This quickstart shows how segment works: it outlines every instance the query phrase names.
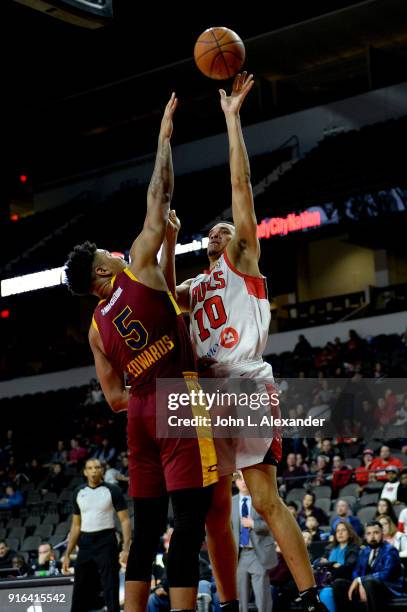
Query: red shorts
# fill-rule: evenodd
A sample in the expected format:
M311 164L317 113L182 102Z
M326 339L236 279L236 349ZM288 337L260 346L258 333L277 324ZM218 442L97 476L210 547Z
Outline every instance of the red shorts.
M127 429L129 456L129 496L134 497L157 497L179 489L199 488L216 483L218 479L216 453L213 439L183 438L156 438L156 394L153 392L142 396L130 396L128 411L128 420Z

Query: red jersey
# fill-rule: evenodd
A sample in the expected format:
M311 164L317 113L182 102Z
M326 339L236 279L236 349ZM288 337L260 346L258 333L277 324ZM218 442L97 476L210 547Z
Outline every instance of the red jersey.
M112 293L109 299L100 301L94 312L92 323L100 334L106 355L118 373L126 372L132 393L142 391L150 392L155 388L155 378L183 378L183 373L195 371L194 355L187 328L180 310L171 293L150 288L139 282L127 267L123 272L112 279Z

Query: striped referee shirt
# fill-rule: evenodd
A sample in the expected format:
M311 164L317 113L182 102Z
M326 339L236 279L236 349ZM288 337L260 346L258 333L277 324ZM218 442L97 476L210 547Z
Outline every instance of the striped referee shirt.
M73 513L81 516L81 531L91 533L109 529L114 529L114 513L127 509L126 501L120 488L116 485L104 482L102 482L96 487L92 488L86 483L79 486L74 490L73 497Z

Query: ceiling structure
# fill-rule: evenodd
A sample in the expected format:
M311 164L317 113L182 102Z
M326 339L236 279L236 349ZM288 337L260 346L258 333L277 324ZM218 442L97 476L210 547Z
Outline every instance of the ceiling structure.
M247 53L246 68L256 76L256 94L250 97L244 111L246 124L251 123L366 91L374 87L407 79L404 59L407 46L407 3L403 0L367 0L363 2L313 2L303 3L289 2L274 11L272 19L258 10L252 20L232 21L212 10L210 19L197 7L193 15L179 15L168 7L158 10L152 6L142 17L134 2L116 0L114 19L103 27L93 30L66 23L26 6L27 2L4 0L2 21L14 36L15 45L3 42L3 56L8 58L3 74L5 110L3 114L8 158L6 171L11 178L21 171L31 176L35 187L95 168L153 152L161 110L172 90L176 91L180 101L174 141L178 144L223 131L223 124L218 107L218 83L203 76L195 67L192 56L194 41L204 28L221 23L236 30L244 40ZM332 12L325 14L327 3Z

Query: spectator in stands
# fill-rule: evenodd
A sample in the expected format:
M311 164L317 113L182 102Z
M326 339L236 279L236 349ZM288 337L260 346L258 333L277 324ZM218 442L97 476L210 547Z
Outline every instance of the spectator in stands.
M313 550L312 543L312 536L309 531L305 530L302 533L307 549L308 555L311 562L312 563L317 559L319 555Z
M314 492L309 492L305 494L302 503L302 508L298 516L303 519L306 520L307 517L313 515L317 520L320 525L328 525L328 518L324 511L320 508L315 505L315 500L316 498Z
M382 498L378 501L375 515L375 519L381 515L385 514L385 515L389 516L394 523L397 524L397 518L393 507L391 503L388 499Z
M374 366L374 370L373 375L374 378L379 380L387 376L387 375L384 370L383 366L380 362L376 362Z
M107 461L104 465L104 481L108 483L117 485L118 483L118 478L117 478L120 473L119 471L108 462Z
M337 515L333 517L331 524L331 534L334 535L336 531L337 525L345 522L351 525L354 530L358 536L363 536L363 527L358 517L352 515L351 510L347 501L343 499L339 499L336 504L335 510Z
M44 467L39 463L38 459L34 457L25 468L24 472L30 482L34 483L36 487L44 478Z
M303 454L299 452L297 453L296 454L296 466L299 467L300 467L307 473L309 472L309 468L307 464L305 463Z
M319 527L318 521L315 517L311 515L306 518L305 525L305 531L308 531L310 533L312 542L321 542L324 538L324 533Z
M355 469L355 479L359 486L361 491L363 491L363 488L367 485L369 481L375 480L374 473L371 468L374 457L374 453L372 449L365 449L363 452L362 466Z
M111 444L109 438L104 437L101 445L99 449L94 453L93 458L97 459L103 463L111 463L114 458L116 454L116 450Z
M299 516L297 503L295 501L291 501L286 504L292 515L293 515L297 522L301 530L305 530L305 519Z
M331 576L331 586L323 588L320 592L321 601L327 606L329 610L335 610L335 606L332 605L333 599L333 585L336 580L352 580L352 575L357 563L360 549L360 539L352 528L350 524L346 522L341 521L337 524L334 535L332 547L330 548L328 558L322 557L319 561L320 566L329 568Z
M385 468L385 472L387 477L387 481L384 485L380 495L381 498L385 498L389 500L392 504L397 502L397 494L398 488L400 484L399 479L399 470L395 465L391 465Z
M402 533L407 534L407 508L404 508L401 512L398 518L398 519L394 520L394 518L392 515L388 515L392 518L393 522L398 525L398 530Z
M71 465L76 465L80 462L84 460L87 455L86 449L82 447L77 439L73 438L70 443L71 445L71 449L68 456L69 458L68 463Z
M0 499L0 509L7 509L12 510L12 509L21 507L23 505L24 499L20 491L15 488L14 485L9 484L5 490L5 496Z
M65 448L64 441L60 439L57 443L57 448L52 455L50 460L48 464L46 464L46 467L57 463L64 464L67 462L68 458L68 453L66 449Z
M407 422L407 397L404 397L403 402L401 407L397 409L396 414L396 420L394 424L395 427L398 427L405 426Z
M285 492L289 492L291 489L300 487L304 486L306 473L303 466L297 467L296 462L296 457L294 453L288 453L286 460L286 467L284 470L282 475L285 488Z
M309 342L302 333L298 337L298 341L294 348L294 356L301 360L305 360L309 359L312 355L313 349Z
M12 567L12 561L13 557L16 555L16 551L10 550L5 541L6 540L0 540L0 569Z
M52 547L50 543L46 542L42 542L38 548L38 554L36 559L31 565L31 572L35 575L43 575L39 572L49 571L50 567L50 563L51 559L55 560L55 552ZM58 562L56 562L56 567L59 573L62 565Z
M17 553L13 556L13 557L11 561L11 567L14 569L18 569L19 571L19 575L20 577L25 576L29 573L29 567L26 562L23 556Z
M355 330L352 329L348 331L349 339L345 346L345 360L353 364L357 361L361 359L363 352L364 341L362 339Z
M336 498L341 488L349 484L352 478L353 472L352 468L348 465L346 465L341 455L337 454L333 458L332 481L332 493L334 498Z
M396 525L389 516L385 515L379 515L378 520L382 526L383 530L383 539L392 545L399 551L399 555L401 559L407 559L407 535L403 533L398 530Z
M312 486L320 486L327 485L329 479L330 471L329 458L323 455L319 455L317 458L316 465L311 466L311 470L310 477L313 477L311 482Z
M56 463L52 465L50 474L48 476L43 485L42 492L44 495L48 492L52 492L59 495L66 485L66 480L65 476L63 472L63 467L61 463Z
M404 469L400 474L400 483L397 492L397 502L403 503L407 505L407 469Z
M402 596L403 582L402 568L397 550L391 545L383 540L383 532L381 524L375 520L367 523L365 537L368 545L360 552L356 567L353 573L353 582L342 580L335 581L333 586L336 605L339 610L359 610L357 602L366 602L368 612L380 612L386 608L386 604L391 598ZM356 603L351 604L349 600Z
M381 481L386 481L387 479L385 468L391 465L399 468L399 470L403 469L404 465L400 459L391 456L390 449L387 445L383 445L380 450L380 456L374 459L371 465L370 469L374 471L375 473L376 480Z
M396 419L396 411L395 407L391 404L386 404L385 398L378 398L376 407L373 414L374 420L376 427L376 433L384 435L389 427Z

